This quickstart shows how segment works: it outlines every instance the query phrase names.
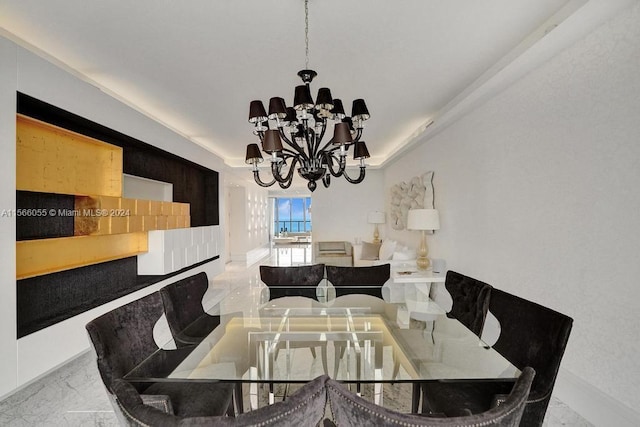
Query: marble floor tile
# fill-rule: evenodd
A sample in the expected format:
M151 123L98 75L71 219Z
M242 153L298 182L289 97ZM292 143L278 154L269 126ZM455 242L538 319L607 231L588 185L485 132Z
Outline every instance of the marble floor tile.
M0 402L0 426L20 427L25 426L118 426L117 422L96 367L95 357L92 350L84 353L48 375L25 387ZM238 264L228 264L224 273L213 279L213 288L222 289L233 297L228 300L229 308L240 310L252 304L247 304L247 298L257 302L263 297L259 277L259 264L278 265L296 265L308 262L310 248L302 246L302 250L298 247L278 248L272 252L272 256L248 268ZM574 426L585 427L592 425L558 399L552 398L544 423L544 427ZM407 384L384 384L384 406L391 409L408 412L410 408L411 386ZM321 374L323 370L321 362L313 359L309 349L295 349L296 356L307 361L300 366ZM372 399L373 390L371 385L363 385L362 394L365 398ZM277 397L285 394L286 385L278 385L275 391ZM260 395L260 404L266 404L268 393L264 388ZM249 409L248 396L248 387L245 385L244 407ZM286 391L289 395L299 386L291 385ZM333 361L330 356L328 370L332 373Z
M112 408L108 399L97 370L94 356L92 352L86 352L50 374L27 386L0 402L0 425L7 426L67 426L94 425L98 426L117 425Z

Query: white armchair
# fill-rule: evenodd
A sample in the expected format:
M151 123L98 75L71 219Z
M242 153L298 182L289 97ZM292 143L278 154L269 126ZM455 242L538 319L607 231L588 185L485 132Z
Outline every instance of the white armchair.
M326 265L339 266L352 266L352 246L350 242L342 241L335 241L331 242L314 242L313 247L313 263L317 264L321 263Z

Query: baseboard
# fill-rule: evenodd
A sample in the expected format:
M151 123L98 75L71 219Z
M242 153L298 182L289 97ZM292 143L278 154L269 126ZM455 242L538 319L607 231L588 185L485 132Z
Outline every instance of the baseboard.
M561 369L558 375L553 394L564 403L594 425L606 427L612 426L621 427L632 427L640 425L640 414L581 378L565 369Z
M231 262L244 264L248 267L254 264L260 260L270 255L270 248L267 246L261 246L248 251L245 253L231 253L230 258Z

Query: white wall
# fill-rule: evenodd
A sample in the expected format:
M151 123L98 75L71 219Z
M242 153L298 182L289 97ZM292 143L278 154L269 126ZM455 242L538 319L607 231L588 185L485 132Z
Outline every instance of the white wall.
M0 210L15 208L15 133L16 91L22 92L185 158L214 170L223 171L223 161L212 154L105 94L101 91L44 60L17 46L4 38L0 38L0 138L3 149L0 186ZM7 394L17 387L43 374L88 348L88 342L84 326L87 321L112 308L154 291L166 283L157 284L20 339L16 340L15 220L8 218L0 218L0 233L2 252L0 259L0 362L0 396ZM190 271L189 275L205 270L211 278L224 270L223 258ZM224 178L221 172L219 194L222 194ZM222 197L220 209L223 213L225 208ZM223 214L220 226L225 227Z
M372 241L374 228L372 224L367 224L367 216L370 211L384 211L385 190L384 183L384 174L381 170L367 169L364 181L359 184L350 184L343 178L332 178L329 190L320 184L312 194L312 240L317 241L329 241L340 240L353 242L356 237L366 241ZM380 238L384 240L385 236L383 228L380 228Z
M17 383L17 357L15 344L16 340L16 294L15 277L16 273L15 258L15 250L16 226L15 217L5 215L16 207L16 195L15 191L16 173L15 158L16 154L15 133L16 80L17 72L17 49L14 44L0 37L0 147L2 147L2 156L0 156L0 213L5 212L0 218L0 297L0 353L0 396L9 392Z
M268 191L256 185L236 186L227 188L229 199L230 218L229 229L231 236L229 246L231 257L231 261L252 264L269 253L269 230Z
M149 200L153 200L173 202L173 184L141 177L125 174L123 174L122 189L122 197L125 198Z
M246 257L246 253L249 245L247 241L247 237L246 212L248 208L247 203L246 189L243 187L232 187L227 189L229 196L229 232L232 237L229 242L229 246L231 261L242 261L241 257Z
M640 55L640 5L636 5L546 63L388 167L385 172L385 187L428 170L435 171L435 205L441 212L441 230L429 238L432 257L446 258L448 267L564 313L575 320L562 368L592 387L625 405L630 414L639 415L628 408L640 408L640 344L638 326L640 319L640 261ZM570 396L558 396L585 415L602 409L600 403L593 405Z
M263 247L269 243L269 223L270 221L268 209L268 191L265 189L256 185L247 186L246 194L247 200L247 209L245 219L247 226L249 249L253 249L259 247Z

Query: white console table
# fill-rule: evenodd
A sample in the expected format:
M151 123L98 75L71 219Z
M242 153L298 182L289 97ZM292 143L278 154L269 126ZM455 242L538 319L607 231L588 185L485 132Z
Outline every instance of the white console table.
M432 270L420 271L414 267L405 268L398 266L391 271L391 280L384 285L382 289L383 298L388 302L403 304L398 311L398 324L408 326L410 319L425 321L433 321L437 315L440 315L447 311L445 307L452 305L446 301L451 299L443 285L445 281L445 273L433 273Z

